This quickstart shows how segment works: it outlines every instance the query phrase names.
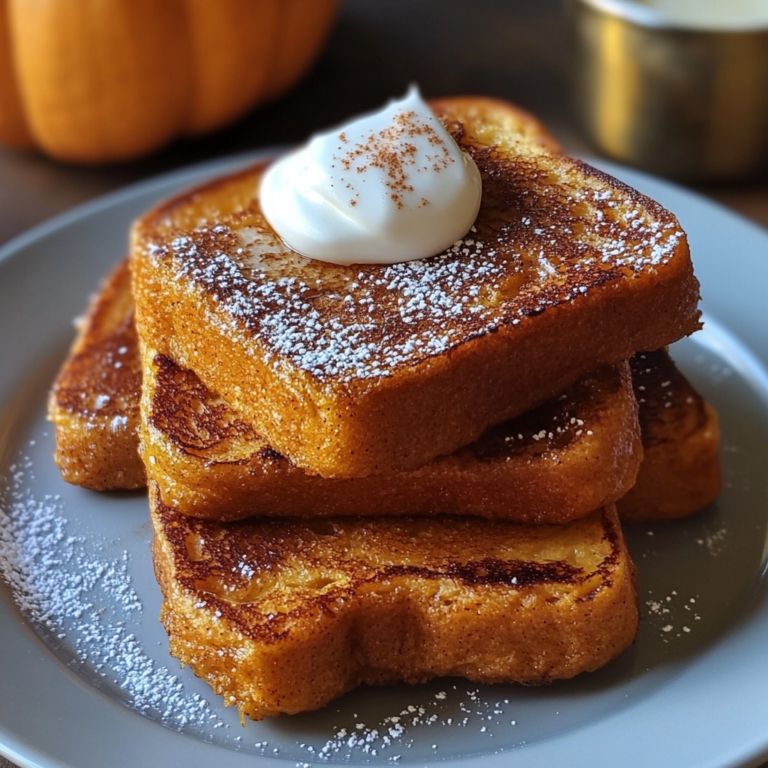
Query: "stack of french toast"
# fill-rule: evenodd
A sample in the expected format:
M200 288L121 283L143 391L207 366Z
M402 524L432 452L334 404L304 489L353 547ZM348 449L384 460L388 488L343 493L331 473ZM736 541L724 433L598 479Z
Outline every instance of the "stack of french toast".
M715 413L676 368L664 347L699 328L698 292L685 236L673 214L626 185L564 154L536 119L508 104L478 97L433 101L430 107L481 171L484 195L472 232L442 254L408 264L339 266L307 259L287 249L266 222L257 195L263 163L206 184L153 208L133 225L130 259L116 268L82 319L78 338L51 391L49 413L56 426L56 460L66 480L96 490L147 487L155 537L153 552L171 653L250 718L316 709L361 683L420 682L437 676L460 675L476 681L540 683L596 670L634 642L639 620L635 574L621 524L686 516L708 505L719 493L718 425Z

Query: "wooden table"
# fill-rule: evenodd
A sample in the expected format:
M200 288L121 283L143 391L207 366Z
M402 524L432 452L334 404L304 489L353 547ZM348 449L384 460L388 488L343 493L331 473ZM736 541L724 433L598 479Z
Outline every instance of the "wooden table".
M403 94L410 83L418 83L426 97L462 93L482 93L512 100L541 117L570 153L592 153L572 124L568 102L568 73L571 62L568 51L566 25L559 0L441 0L440 4L423 0L344 0L338 23L328 49L312 74L289 96L212 137L194 142L180 142L148 159L120 166L85 168L63 166L35 154L19 154L0 149L0 245L39 222L108 191L163 172L219 156L262 147L301 141L310 133L379 106L392 97ZM768 178L756 182L694 187L699 192L768 227ZM11 766L0 757L0 768Z

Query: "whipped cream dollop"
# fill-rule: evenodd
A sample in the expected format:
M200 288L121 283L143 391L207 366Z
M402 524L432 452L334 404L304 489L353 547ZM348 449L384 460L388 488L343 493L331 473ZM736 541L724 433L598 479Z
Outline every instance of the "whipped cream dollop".
M468 233L476 218L482 194L481 176L473 160L462 151L413 86L404 99L390 102L384 109L312 138L308 144L271 165L262 178L259 192L262 211L270 225L290 248L307 257L340 264L367 263L389 264L419 259L439 253Z

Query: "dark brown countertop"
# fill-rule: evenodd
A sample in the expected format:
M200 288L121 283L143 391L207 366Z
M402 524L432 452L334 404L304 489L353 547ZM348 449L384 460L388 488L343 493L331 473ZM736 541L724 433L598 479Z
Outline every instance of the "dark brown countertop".
M0 245L34 225L108 191L174 169L216 157L272 145L296 143L314 131L339 122L354 114L378 107L392 97L403 94L410 83L418 83L426 97L464 93L482 93L512 100L540 117L570 153L590 154L590 147L581 140L571 121L568 99L569 58L566 27L559 0L472 0L442 0L439 4L425 0L343 0L340 17L329 46L312 74L289 96L246 117L237 124L213 136L197 141L182 141L145 160L117 166L87 168L61 165L34 153L17 153L0 148ZM692 187L697 191L768 227L768 178L757 182ZM0 768L13 767L0 757Z

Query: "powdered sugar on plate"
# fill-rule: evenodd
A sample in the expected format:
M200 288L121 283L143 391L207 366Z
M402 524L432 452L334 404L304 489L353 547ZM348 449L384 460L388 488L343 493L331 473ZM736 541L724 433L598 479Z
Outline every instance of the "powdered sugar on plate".
M646 616L653 620L661 634L662 640L666 643L672 638L692 633L695 623L700 621L701 617L697 611L697 596L689 597L682 597L677 590L672 589L667 595L656 598L652 597L646 600L644 605Z
M200 694L187 694L177 676L148 656L135 632L143 617L143 606L128 574L129 553L124 549L116 559L107 555L97 538L72 533L72 526L65 516L61 496L46 494L38 498L30 488L34 479L33 461L22 454L9 467L0 503L0 573L10 587L17 606L26 619L32 622L59 655L99 686L116 686L121 690L120 698L132 708L175 729L182 730L188 725L214 727L224 724Z

